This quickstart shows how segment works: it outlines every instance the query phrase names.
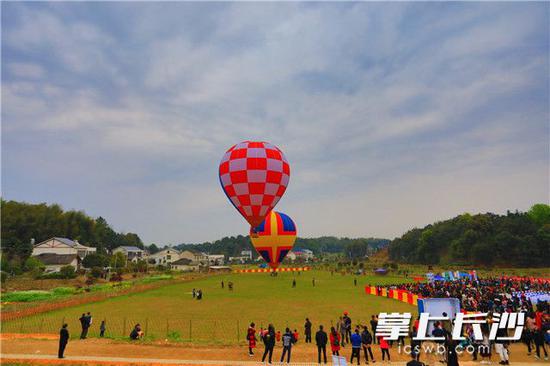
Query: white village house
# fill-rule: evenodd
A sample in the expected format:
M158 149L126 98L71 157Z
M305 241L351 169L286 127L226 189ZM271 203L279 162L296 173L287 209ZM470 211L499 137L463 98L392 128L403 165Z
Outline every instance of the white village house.
M113 254L119 253L119 252L123 254L127 259L127 260L132 262L136 262L139 260L145 259L146 255L146 253L143 249L133 246L119 246L112 251Z
M63 266L71 265L76 270L80 268L81 259L75 254L61 254L47 253L43 253L36 256L35 257L41 261L45 266L44 272L46 273L59 272Z
M190 260L193 264L206 265L208 261L208 256L205 254L197 251L191 250L184 250L179 254L179 258L182 259L186 259Z
M166 265L176 261L180 259L180 254L177 250L170 248L159 251L159 252L152 254L148 257L149 262L154 264L157 265Z
M208 264L211 266L223 266L225 262L225 256L222 254L209 254L207 258L208 258Z
M74 241L66 238L54 237L37 244L33 246L33 251L31 255L35 257L45 264L46 268L46 272L58 272L61 267L68 265L72 266L78 270L81 260L88 255L96 252L96 248L84 246L77 241Z
M185 258L181 258L176 261L172 262L170 265L170 269L174 270L187 272L188 271L197 271L199 268L199 264L195 262L193 262L189 259Z
M44 253L51 253L60 255L63 254L76 254L82 259L88 255L96 252L96 248L92 247L88 247L81 244L75 240L74 241L67 238L54 237L34 245L33 249L32 256L37 256Z

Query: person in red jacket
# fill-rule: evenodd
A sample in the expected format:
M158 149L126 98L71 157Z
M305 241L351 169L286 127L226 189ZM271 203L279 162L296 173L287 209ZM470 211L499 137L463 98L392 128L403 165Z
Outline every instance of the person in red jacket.
M379 343L382 354L382 361L386 360L385 359L385 355L387 355L388 361L390 361L389 344L384 338L385 337L379 337Z
M279 342L281 341L281 336L282 336L280 331L277 331L276 334L276 341Z
M297 330L298 329L294 329L293 335L295 342L297 342L299 338L299 334Z
M334 355L339 355L340 346L341 340L340 334L338 333L334 327L331 327L331 331L329 337L330 344L332 353Z
M253 350L256 346L256 339L257 341L256 335L255 324L252 322L249 327L247 333L247 338L249 346L249 356L253 356L254 355Z

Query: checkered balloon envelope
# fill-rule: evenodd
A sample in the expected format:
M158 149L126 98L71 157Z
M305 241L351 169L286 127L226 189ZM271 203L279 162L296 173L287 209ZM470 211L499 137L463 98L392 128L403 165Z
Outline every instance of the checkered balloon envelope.
M282 151L275 146L267 142L244 141L233 146L224 154L219 166L219 177L222 188L232 204L248 222L253 229L260 225L282 197L289 183L290 167Z

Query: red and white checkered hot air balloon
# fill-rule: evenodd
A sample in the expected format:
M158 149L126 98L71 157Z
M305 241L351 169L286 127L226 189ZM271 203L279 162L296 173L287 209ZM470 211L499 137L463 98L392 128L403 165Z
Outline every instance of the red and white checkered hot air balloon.
M234 206L249 223L253 229L261 224L267 215L276 205L284 193L289 182L290 172L290 167L282 151L275 146L267 142L244 141L233 146L224 154L219 166L219 177L222 188Z

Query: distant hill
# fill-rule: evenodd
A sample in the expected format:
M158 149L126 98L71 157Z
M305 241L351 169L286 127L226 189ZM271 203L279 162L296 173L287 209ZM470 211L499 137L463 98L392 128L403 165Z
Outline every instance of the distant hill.
M526 267L549 266L550 262L550 206L543 204L536 204L527 212L509 212L505 215L500 215L489 213L472 215L465 214L420 228L412 229L399 238L393 239L388 248L390 259L399 262L421 264L463 264L486 265L519 266Z
M324 253L342 253L349 257L362 257L369 253L388 246L390 242L390 239L370 238L360 238L352 239L348 238L326 237L321 237L317 238L297 238L294 247L296 249L307 249L311 250L317 255ZM248 236L225 237L217 241L198 244L181 244L174 247L180 250L185 250L190 249L210 253L215 253L224 254L227 256L239 256L242 250L254 250L252 245Z

